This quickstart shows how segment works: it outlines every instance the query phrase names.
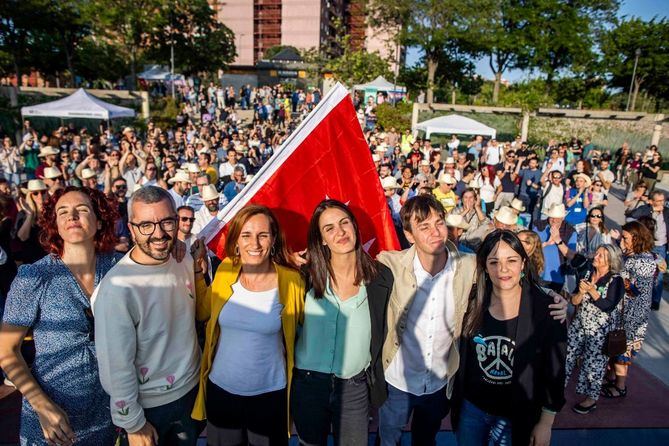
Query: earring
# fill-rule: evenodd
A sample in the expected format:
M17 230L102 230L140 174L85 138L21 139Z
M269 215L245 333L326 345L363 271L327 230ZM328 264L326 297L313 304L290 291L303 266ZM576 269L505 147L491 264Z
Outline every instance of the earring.
M237 245L235 248L235 255L238 256L239 256L239 248Z
M274 244L271 248L270 252L271 256L274 256L275 254L275 247Z

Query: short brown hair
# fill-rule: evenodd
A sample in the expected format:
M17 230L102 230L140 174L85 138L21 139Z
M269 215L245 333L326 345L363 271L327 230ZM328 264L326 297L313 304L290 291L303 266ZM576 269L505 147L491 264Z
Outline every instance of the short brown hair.
M414 215L418 224L428 218L433 211L437 213L442 219L445 219L445 211L443 206L432 194L416 195L405 202L400 211L400 216L402 224L404 230L411 233L411 220Z
M632 234L632 251L636 254L645 252L649 252L653 249L654 243L654 235L648 229L648 228L638 221L631 221L622 226L622 230Z
M265 215L268 219L270 223L270 229L274 240L274 244L272 249L271 260L276 263L283 266L292 266L289 260L290 256L287 247L284 236L279 227L278 221L270 209L264 206L252 204L243 208L235 215L230 223L225 242L225 250L226 256L230 258L236 263L240 262L240 257L237 248L237 243L243 227L250 218L256 215Z

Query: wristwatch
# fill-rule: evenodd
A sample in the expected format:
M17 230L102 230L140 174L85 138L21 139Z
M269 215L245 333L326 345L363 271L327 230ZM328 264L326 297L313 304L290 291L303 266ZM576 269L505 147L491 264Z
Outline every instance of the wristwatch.
M555 245L558 245L559 246L564 244L564 242L565 241L561 240Z

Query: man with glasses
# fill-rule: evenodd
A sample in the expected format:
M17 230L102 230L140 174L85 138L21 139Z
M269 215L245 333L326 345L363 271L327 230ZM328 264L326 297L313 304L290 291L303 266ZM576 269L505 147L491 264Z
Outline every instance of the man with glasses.
M102 386L109 395L112 420L115 425L125 430L130 444L166 444L195 445L202 427L190 417L197 392L200 354L195 327L195 299L203 290L194 288L196 276L201 279L204 251L202 241L196 241L191 250L193 257L187 254L180 263L172 255L178 228L177 215L171 196L163 189L147 185L134 193L129 208L129 226L135 245L104 277L91 298L95 321L96 348Z
M669 236L669 208L665 207L666 197L663 191L655 190L650 195L649 203L633 210L629 215L630 218L636 219L649 216L653 218L655 222L654 243L653 251L662 260L667 261L667 251ZM653 289L651 309L656 311L659 310L660 303L662 299L663 285L663 271L660 271L656 279L655 285Z
M195 220L194 216L195 212L193 208L189 206L184 205L177 208L178 222L178 231L177 235L178 239L185 243L187 248L189 248L193 240L193 236L192 232L193 224Z
M541 219L546 219L547 211L554 205L563 203L565 192L562 184L563 176L560 171L555 170L543 175L541 180L544 184L542 191L542 202L540 210L541 215ZM539 219L533 218L534 222Z

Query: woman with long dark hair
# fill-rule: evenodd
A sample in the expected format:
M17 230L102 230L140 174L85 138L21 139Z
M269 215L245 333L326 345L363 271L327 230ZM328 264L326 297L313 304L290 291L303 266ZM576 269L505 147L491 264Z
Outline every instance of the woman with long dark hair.
M607 230L604 220L604 211L603 207L594 207L589 210L585 221L585 225L577 231L577 252L588 258L592 258L599 247L604 244L611 244L612 240L616 240L620 238L620 232L616 230Z
M0 365L9 378L23 395L20 436L22 444L36 445L59 444L112 445L115 439L115 431L110 417L109 398L101 386L95 350L93 316L89 300L96 286L118 259L114 253L117 212L101 192L88 188L71 187L57 191L44 202L38 223L43 229L39 240L48 254L33 264L21 266L7 298L2 329L0 333ZM36 353L33 366L29 368L20 352L21 344L28 330L32 330Z
M373 403L378 406L386 392L379 387L385 386L381 361L381 348L383 343L386 304L392 285L391 273L386 267L378 264L364 251L356 218L348 207L339 201L326 199L317 206L310 221L307 243L308 263L305 268L309 288L305 300L305 315L299 331L295 349L295 368L291 398L291 410L301 445L325 445L332 426L335 445L367 445L370 395ZM380 279L391 283L379 286Z
M491 441L494 445L510 444L543 446L549 444L554 417L564 404L565 359L566 355L566 327L550 316L549 306L554 300L537 285L533 268L520 240L512 231L497 230L486 237L477 253L477 284L464 319L460 350L460 366L456 379L453 403L453 423L459 445L484 445Z

